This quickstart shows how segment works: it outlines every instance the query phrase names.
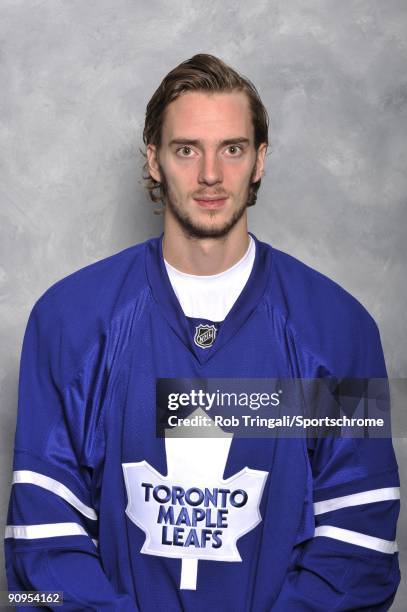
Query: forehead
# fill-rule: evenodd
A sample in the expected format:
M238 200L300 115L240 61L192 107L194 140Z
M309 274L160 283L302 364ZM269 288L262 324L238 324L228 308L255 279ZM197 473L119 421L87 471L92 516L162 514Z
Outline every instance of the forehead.
M238 137L246 137L251 139L253 135L253 126L248 97L244 92L238 91L223 93L187 92L168 105L164 119L162 135L162 142L175 138L202 139L224 139Z

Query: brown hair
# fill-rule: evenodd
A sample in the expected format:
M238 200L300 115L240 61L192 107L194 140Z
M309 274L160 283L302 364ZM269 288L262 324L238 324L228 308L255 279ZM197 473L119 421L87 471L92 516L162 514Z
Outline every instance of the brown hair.
M168 73L164 78L147 105L143 137L144 145L153 144L158 148L161 143L161 137L166 107L185 92L192 91L224 92L239 91L245 92L248 97L253 121L255 146L257 150L261 143L268 143L268 114L255 87L251 82L215 56L207 54L198 54L183 62ZM153 202L164 204L164 193L162 184L154 180L149 173L147 160L143 166L145 185ZM249 196L247 205L250 206L255 204L261 179L250 186Z

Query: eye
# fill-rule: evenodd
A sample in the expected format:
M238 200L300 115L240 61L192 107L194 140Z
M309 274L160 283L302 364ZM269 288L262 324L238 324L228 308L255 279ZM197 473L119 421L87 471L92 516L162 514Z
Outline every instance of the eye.
M182 157L190 157L193 155L193 151L190 146L185 145L178 149L177 150L177 154L181 156Z
M241 154L242 152L242 147L241 147L238 145L229 145L226 150L228 154L235 157Z

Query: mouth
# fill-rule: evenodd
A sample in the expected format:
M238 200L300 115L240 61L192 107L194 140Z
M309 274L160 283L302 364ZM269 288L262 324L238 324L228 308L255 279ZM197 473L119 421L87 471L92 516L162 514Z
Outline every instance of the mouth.
M217 197L215 198L203 197L201 198L194 198L200 208L204 209L213 210L219 209L223 207L227 200L227 197L223 197L221 198Z

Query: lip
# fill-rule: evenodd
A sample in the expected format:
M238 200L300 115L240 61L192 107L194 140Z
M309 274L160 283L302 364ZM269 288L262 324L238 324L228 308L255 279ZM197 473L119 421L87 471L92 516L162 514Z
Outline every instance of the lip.
M194 198L194 199L201 208L208 209L217 209L223 207L227 199L227 197L222 197L224 198Z

